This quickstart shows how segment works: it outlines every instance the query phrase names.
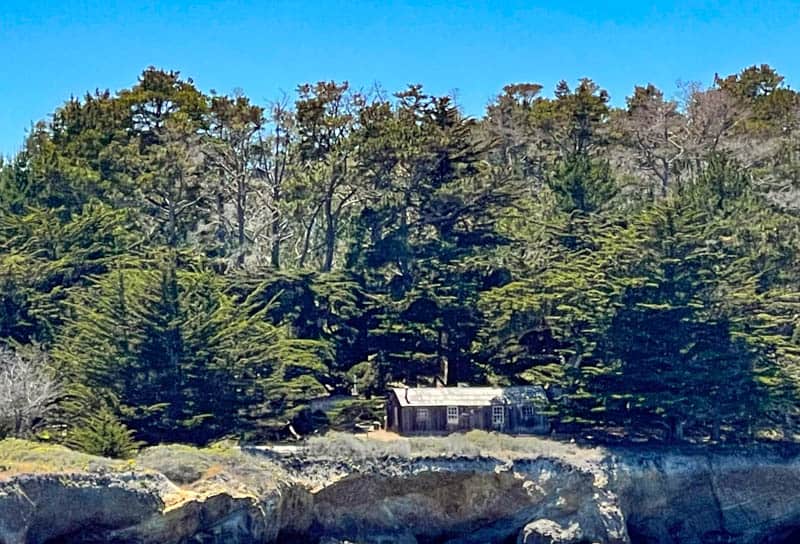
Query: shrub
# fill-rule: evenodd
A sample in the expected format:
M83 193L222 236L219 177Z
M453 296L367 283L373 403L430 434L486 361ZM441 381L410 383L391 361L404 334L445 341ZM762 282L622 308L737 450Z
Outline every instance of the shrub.
M69 433L67 442L69 446L89 454L114 458L131 458L136 452L140 444L134 440L133 432L124 425L108 407L103 407L96 413L87 417Z

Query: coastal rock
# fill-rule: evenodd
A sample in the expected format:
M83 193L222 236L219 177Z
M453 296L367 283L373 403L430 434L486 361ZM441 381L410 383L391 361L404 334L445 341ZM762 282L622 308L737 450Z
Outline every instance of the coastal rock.
M273 508L272 517L264 503L277 497L255 497L222 491L204 494L181 491L160 474L145 474L104 476L73 474L15 477L0 483L0 541L4 544L23 544L105 542L156 544L187 541L192 538L205 543L234 543L269 542L276 538L280 523L275 515L278 508Z
M616 459L608 468L612 480L610 484L617 492L633 541L651 544L671 544L675 542L690 544L756 544L796 542L783 537L800 527L800 460L796 456L782 457L770 451L732 451L727 453L694 454L639 452Z
M540 519L527 524L520 534L517 540L517 544L577 544L585 540L578 524L574 523L566 527L562 526L552 520Z
M95 542L158 544L201 542L205 544L274 542L281 530L291 527L295 531L306 530L311 494L283 479L278 468L272 464L234 450L200 450L178 446L152 448L134 461L112 461L80 454L57 446L44 446L7 441L1 450L7 457L0 460L0 544L65 544ZM35 473L26 473L19 470L35 468Z
M38 544L59 538L64 539L87 532L87 527L100 532L105 528L122 528L129 527L160 513L164 506L161 496L163 487L170 485L164 476L112 477L93 475L24 475L0 482L0 542L7 544Z
M470 543L577 544L586 542L614 544L786 544L800 540L800 457L768 450L727 449L723 450L581 449L568 455L549 446L547 453L519 454L504 458L457 455L359 458L310 455L298 451L277 459L265 455L172 448L150 449L129 465L81 456L79 466L19 470L33 465L0 459L0 544L64 544L94 542L181 544L186 542L364 544Z
M404 462L367 464L362 462L358 471L353 471L314 493L311 533L307 536L313 538L332 536L367 544L387 542L385 535L394 534L402 542L411 542L413 538L426 541L471 543L501 542L515 537L529 521L539 519L555 520L559 523L577 526L584 537L614 544L628 542L624 520L613 493L596 484L606 481L591 471L581 470L562 461L544 458L511 463L494 459L423 458ZM327 461L316 460L316 470Z

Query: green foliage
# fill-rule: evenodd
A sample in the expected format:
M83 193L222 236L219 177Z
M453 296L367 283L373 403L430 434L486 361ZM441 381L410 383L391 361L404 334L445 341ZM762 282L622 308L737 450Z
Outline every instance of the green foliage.
M740 73L721 78L717 76L717 85L722 89L728 92L744 105L748 112L742 129L760 133L785 129L786 124L792 122L792 116L796 115L796 109L799 103L797 93L783 85L785 78L769 65L763 64L759 66L754 65L744 69Z
M127 213L93 201L86 204L82 211L63 221L58 210L43 208L29 208L22 214L0 212L0 300L7 313L0 314L0 328L7 332L2 336L24 342L33 340L50 341L63 322L65 300L71 290L87 285L90 276L107 272L112 261L127 260L126 249L136 243L136 235L129 230L132 226Z
M680 101L651 85L636 88L623 109L610 107L608 93L591 80L558 84L551 97L536 83L509 84L480 120L465 117L451 97L431 95L415 84L394 95L356 92L346 83L300 84L295 97L263 108L244 96L205 95L178 73L148 67L131 88L73 97L32 129L20 154L0 164L0 345L40 345L48 351L65 393L58 403L58 420L86 450L125 455L131 440L203 443L230 436L256 439L373 418L388 382L546 384L556 424L651 437L739 440L768 435L791 438L798 432L800 371L800 224L797 220L800 100L773 68L760 65L717 80L709 90L689 85ZM309 407L350 393L355 383L360 393L322 416Z
M748 289L748 268L731 250L716 242L722 235L717 224L707 215L677 201L668 201L643 214L628 227L635 232L626 239L636 242L630 246L613 245L605 263L609 291L614 292L615 314L603 334L598 350L605 362L604 375L595 377L587 388L601 394L605 417L614 418L613 411L628 424L633 418L651 419L637 424L652 428L657 420L685 423L699 421L718 426L723 422L746 430L748 418L758 419L769 406L762 373L771 371L762 354L751 349L737 332L733 320L747 315L747 310L738 305L730 288Z
M117 459L125 459L133 457L137 451L140 444L133 437L134 433L121 422L110 409L104 406L96 413L84 417L71 431L66 441L67 445L79 451L92 455Z
M368 356L378 365L380 380L414 380L444 371L448 382L471 381L477 378L470 346L479 324L475 301L489 268L480 262L479 249L498 245L502 241L493 231L491 224L511 197L513 189L478 162L485 145L473 137L473 122L462 117L449 99L428 96L417 86L398 94L399 104L376 111L366 129L381 153L367 165L376 174L375 183L380 183L383 175L396 177L395 185L383 189L375 187L385 195L366 206L359 219L357 237L349 260L352 269L366 268L365 282L370 310L369 335L373 348Z
M603 208L609 207L618 190L616 182L611 174L609 165L605 162L594 161L584 154L570 156L559 162L557 171L548 182L550 188L556 196L557 202L562 211L569 213L574 212L585 214L595 212Z

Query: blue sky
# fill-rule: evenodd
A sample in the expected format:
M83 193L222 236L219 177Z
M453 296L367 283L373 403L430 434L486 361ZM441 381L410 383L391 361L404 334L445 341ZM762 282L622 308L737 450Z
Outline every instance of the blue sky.
M229 92L237 88L263 103L293 91L298 83L322 80L347 80L361 88L377 82L392 92L417 81L436 94L455 91L467 113L480 116L487 102L509 82L541 82L549 91L560 78L573 82L588 75L610 91L614 103L621 105L635 84L653 83L673 93L676 80L710 82L716 72L727 75L751 64L769 63L778 69L793 87L800 85L800 0L691 2L645 1L528 1L352 0L306 1L260 0L217 1L93 0L1 0L0 11L0 156L17 152L31 123L44 118L67 98L101 87L116 90L132 85L146 65L178 70L206 91Z

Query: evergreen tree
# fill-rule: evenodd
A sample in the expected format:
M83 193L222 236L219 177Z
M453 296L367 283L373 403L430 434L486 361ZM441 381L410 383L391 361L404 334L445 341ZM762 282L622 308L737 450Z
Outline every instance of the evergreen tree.
M364 148L370 151L364 159L366 175L372 178L374 199L362 212L356 232L356 242L350 256L350 267L365 270L365 289L372 302L370 312L370 343L376 347L373 355L384 378L412 381L419 376L445 375L447 382L474 381L477 377L470 349L478 325L477 294L483 283L487 270L475 267L478 247L500 243L493 229L493 219L510 196L509 188L483 168L479 161L484 149L482 143L475 138L474 123L462 117L449 98L428 96L417 86L397 95L397 106L376 106L365 121Z
M451 383L545 384L554 400L550 411L561 428L699 440L791 438L798 432L800 370L800 223L797 219L799 97L769 65L717 78L709 90L689 85L675 102L653 86L637 87L624 110L610 108L608 94L588 78L572 88L562 81L550 97L532 83L508 85L480 120L465 117L451 97L431 96L416 84L388 99L380 90L368 96L336 82L301 85L292 108L289 97L268 111L244 96L206 96L178 73L148 67L131 88L73 97L32 128L21 152L0 164L0 345L48 349L64 391L54 415L69 428L65 439L86 450L125 456L137 445L130 440L204 442L228 435L252 438L310 429L309 405L314 398L349 392L354 383L368 395L382 395L388 382L429 382L437 375ZM369 400L360 399L331 415L335 421L362 410Z

